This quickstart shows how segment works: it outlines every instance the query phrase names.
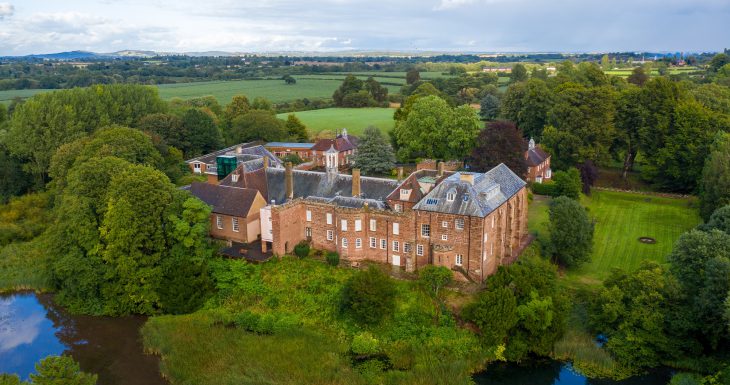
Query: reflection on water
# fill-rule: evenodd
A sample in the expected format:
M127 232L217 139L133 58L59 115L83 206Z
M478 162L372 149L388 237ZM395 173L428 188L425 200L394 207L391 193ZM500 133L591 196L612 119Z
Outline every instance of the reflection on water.
M474 376L475 381L477 385L666 385L670 379L670 373L666 371L658 371L645 375L633 377L620 381L616 381L605 379L590 379L576 372L570 363L564 363L548 360L534 361L520 365L512 363L501 363L490 365L487 370Z
M99 375L99 385L164 385L167 383L158 375L158 358L143 354L138 330L146 320L142 317L106 317L72 316L54 304L50 295L37 295L30 293L20 293L0 298L0 373L15 373L26 379L34 370L34 363L49 355L69 354L80 363L82 370Z

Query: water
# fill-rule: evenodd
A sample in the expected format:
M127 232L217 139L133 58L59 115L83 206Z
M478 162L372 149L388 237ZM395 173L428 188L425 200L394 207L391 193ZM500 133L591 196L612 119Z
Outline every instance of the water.
M7 296L0 296L0 373L15 373L25 379L33 372L35 363L49 355L69 354L79 363L83 371L98 374L100 385L168 385L159 374L159 361L157 357L143 354L143 348L138 331L145 321L145 317L96 317L71 315L53 303L51 295L36 295L32 293L17 293Z
M475 381L477 385L666 385L670 379L670 373L666 371L658 371L645 375L632 377L628 379L620 381L605 379L590 379L574 371L571 364L548 360L542 360L520 365L512 363L503 363L490 365L487 370L474 376Z

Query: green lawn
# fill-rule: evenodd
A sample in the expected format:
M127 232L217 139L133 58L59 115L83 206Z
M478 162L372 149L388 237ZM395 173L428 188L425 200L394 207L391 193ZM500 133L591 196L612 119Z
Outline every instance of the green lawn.
M386 108L329 108L326 109L296 112L295 114L307 127L311 135L316 136L330 135L339 129L347 128L349 134L360 135L365 128L371 125L378 127L384 132L390 131L394 125L393 117L394 109ZM279 118L286 119L287 113L277 115Z
M210 95L216 97L221 104L228 104L234 95L246 95L250 100L257 97L264 97L276 103L305 98L331 98L333 92L340 85L341 81L337 80L309 79L299 79L295 85L287 85L281 80L249 80L227 81L201 82L166 84L158 86L160 95L164 99L170 99L176 97L187 99Z
M0 104L9 104L12 100L12 99L16 97L27 98L39 93L47 92L49 91L54 91L50 89L26 89L22 90L6 90L0 91Z
M663 262L671 251L676 241L681 234L697 225L700 221L694 199L667 198L638 194L594 190L592 197L583 197L581 202L588 210L590 215L596 222L593 253L591 262L567 273L569 279L584 283L595 284L606 278L612 268L616 267L631 270L636 269L644 259ZM529 227L531 232L537 232L540 238L547 236L548 206L548 198L535 197L529 210ZM638 237L650 237L656 240L656 244L645 244L638 241Z

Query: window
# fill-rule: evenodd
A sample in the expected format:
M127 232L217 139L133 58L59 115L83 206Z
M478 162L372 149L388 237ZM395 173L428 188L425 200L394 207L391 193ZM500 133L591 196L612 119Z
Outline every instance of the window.
M411 244L406 242L403 245L403 251L407 253L410 253L412 250Z
M448 228L448 221L442 221L442 227L444 228Z
M442 234L441 236L441 240L443 241L447 241L448 239L448 238L447 234Z
M361 238L356 238L355 247L358 249L362 248L362 243Z
M385 249L387 248L387 244L386 239L381 239L380 242L380 247L381 249Z
M348 247L348 243L347 238L342 237L344 238L341 239L341 243L343 248L347 248Z
M216 218L216 224L218 229L223 229L223 221L221 216L217 215Z
M312 214L310 210L306 210L306 221L311 222L312 220Z
M362 220L360 219L355 219L355 231L362 231Z
M197 173L201 173L201 164L199 163L194 163L194 172Z
M495 224L495 218L496 217L492 216L492 228L494 228Z
M237 183L239 178L239 175L234 173L233 175L232 173L231 179L233 183Z
M374 219L370 219L370 223L369 225L370 231L376 231L376 225L377 221Z
M370 248L377 248L377 239L374 237L370 237Z
M397 252L400 250L400 246L399 241L393 241L392 244L392 251Z
M456 196L456 192L454 191L449 191L446 196L446 198L448 202L452 202L455 200Z
M400 199L402 200L406 200L409 198L411 191L410 189L401 189L400 192Z
M305 227L305 237L310 237L311 239L312 235L312 228L310 227Z
M419 244L417 244L416 253L419 256L423 256L424 254L424 250L423 245Z
M401 204L395 204L394 209L395 212L402 212L403 210L403 208Z
M332 241L334 239L333 234L333 230L327 230L327 234L326 237L328 241Z
M393 224L393 229L392 233L395 235L399 235L399 223L395 222Z
M428 224L422 224L421 227L421 233L422 237L430 237L430 225Z
M348 227L347 221L346 219L342 219L341 222L341 230L343 231L347 231Z
M333 222L332 214L331 213L327 213L326 216L326 223L329 225L331 225Z
M464 219L462 218L457 218L455 221L455 228L458 230L463 230L464 228Z
M463 256L459 254L457 254L455 258L455 265L458 266L462 266L463 260Z
M430 198L429 197L426 201L426 204L429 205L437 205L438 203L438 199Z
M234 218L236 217L232 218L232 230L235 232L239 232L239 225L238 218Z
M470 197L469 198L469 194L464 194L462 199L463 199L464 202L467 202L468 201Z

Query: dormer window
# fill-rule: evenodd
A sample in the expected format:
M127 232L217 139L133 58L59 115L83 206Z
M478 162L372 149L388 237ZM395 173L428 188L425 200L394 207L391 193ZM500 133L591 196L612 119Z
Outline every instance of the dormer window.
M406 200L409 198L411 191L410 189L400 189L400 199L402 200Z
M237 183L239 178L239 175L237 174L232 174L232 181L233 183Z
M448 192L447 191L446 200L449 202L453 202L456 198L456 191L452 190Z

